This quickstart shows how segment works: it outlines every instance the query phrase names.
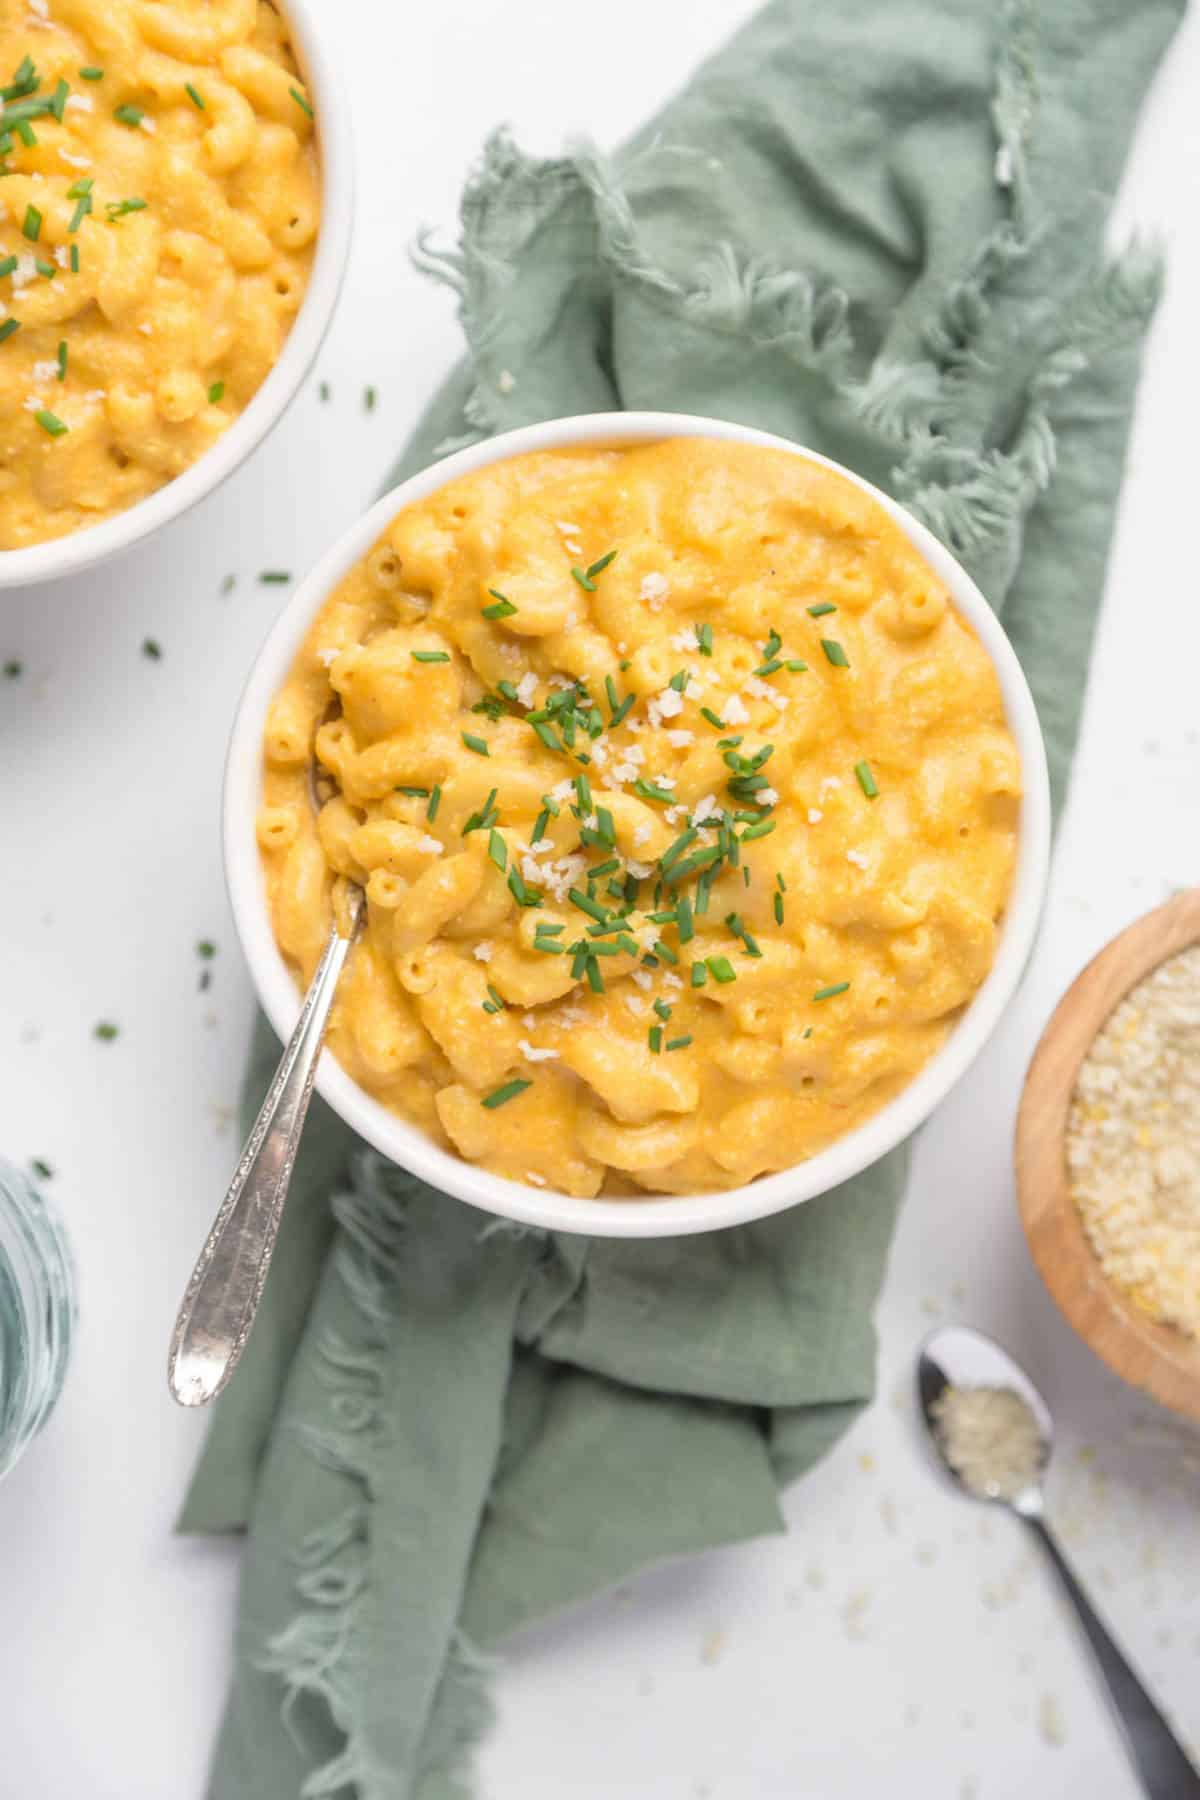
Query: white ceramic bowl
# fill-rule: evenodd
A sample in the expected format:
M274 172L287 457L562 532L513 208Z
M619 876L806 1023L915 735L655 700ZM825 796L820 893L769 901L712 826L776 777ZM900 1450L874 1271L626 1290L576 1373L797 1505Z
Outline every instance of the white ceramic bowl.
M1015 990L1035 935L1047 874L1050 838L1049 788L1043 743L1031 695L1004 631L972 580L930 532L885 495L841 468L889 511L937 573L988 651L999 677L1010 727L1019 748L1025 785L1014 886L992 969L947 1042L906 1089L868 1121L805 1163L723 1192L625 1201L575 1198L493 1176L447 1152L363 1091L326 1053L316 1084L333 1109L378 1151L435 1186L489 1212L535 1226L612 1237L674 1236L723 1227L772 1214L829 1190L879 1159L925 1120L974 1061ZM281 1040L289 1038L302 1003L269 923L255 834L255 818L260 799L262 742L268 705L284 679L316 612L337 583L364 554L398 511L466 473L521 453L575 445L644 443L677 436L703 436L775 447L833 468L840 466L778 437L726 422L665 413L619 413L574 417L517 430L455 454L403 483L375 504L320 561L286 606L257 658L239 706L228 755L224 794L224 847L226 874L236 925L263 1007Z
M190 509L231 475L272 430L304 381L327 331L342 284L350 246L354 196L353 151L349 109L343 89L338 60L342 49L333 19L319 21L319 0L282 0L294 49L313 100L317 123L322 209L313 265L305 296L279 357L252 400L219 440L181 475L116 516L62 538L16 550L0 551L0 589L26 586L75 573L111 558Z

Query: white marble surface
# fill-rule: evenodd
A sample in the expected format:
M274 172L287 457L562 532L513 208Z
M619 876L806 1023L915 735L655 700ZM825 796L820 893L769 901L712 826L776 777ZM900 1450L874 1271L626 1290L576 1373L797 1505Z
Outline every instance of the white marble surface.
M16 1800L197 1800L225 1680L238 1560L233 1546L175 1541L170 1527L203 1427L167 1401L162 1359L176 1299L236 1152L229 1121L252 1005L225 908L217 854L222 744L243 672L281 597L255 571L306 565L368 498L458 342L449 299L408 271L402 246L417 222L450 219L464 172L486 128L505 116L539 148L583 127L616 142L751 8L746 0L612 0L585 15L554 0L445 0L428 9L340 0L348 56L370 26L375 52L352 72L362 171L358 237L347 294L318 371L335 392L323 408L312 384L264 453L188 521L96 578L0 599L0 659L20 657L26 674L0 692L4 880L0 887L2 1142L13 1158L48 1157L80 1256L83 1311L75 1368L56 1418L0 1492L0 1683L6 1719L1 1791ZM1097 1800L1132 1800L1136 1790L1081 1651L1012 1520L980 1514L936 1485L901 1404L915 1343L935 1319L966 1318L995 1331L1026 1358L1062 1420L1052 1507L1108 1615L1193 1740L1200 1738L1200 1439L1119 1388L1062 1326L1030 1268L1014 1213L1008 1140L1019 1080L1041 1022L1077 966L1118 927L1197 873L1200 604L1196 593L1194 413L1200 308L1200 18L1193 12L1153 95L1127 185L1122 215L1168 235L1172 278L1149 358L1079 762L1041 948L1022 996L987 1055L923 1138L880 1312L881 1398L835 1455L789 1497L790 1535L659 1572L517 1644L499 1678L500 1724L482 1759L484 1800L798 1800L858 1800L890 1790L950 1800L1089 1792ZM220 943L211 992L197 992L197 939ZM102 1017L121 1025L112 1046L91 1037ZM160 664L139 654L145 635L162 641Z

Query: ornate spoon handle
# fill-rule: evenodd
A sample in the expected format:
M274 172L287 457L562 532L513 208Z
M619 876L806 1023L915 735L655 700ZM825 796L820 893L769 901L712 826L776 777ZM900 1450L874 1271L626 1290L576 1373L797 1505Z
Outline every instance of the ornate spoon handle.
M311 1094L332 999L361 914L362 890L350 889L351 936L342 937L334 925L306 996L297 1024L243 1151L231 1184L194 1269L178 1313L169 1351L168 1382L176 1401L187 1406L205 1405L221 1391L236 1365L250 1333L266 1279Z

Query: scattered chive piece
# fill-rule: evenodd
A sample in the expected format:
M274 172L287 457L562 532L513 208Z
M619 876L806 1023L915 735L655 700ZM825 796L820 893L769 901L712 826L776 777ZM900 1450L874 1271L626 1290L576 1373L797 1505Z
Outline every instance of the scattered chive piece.
M589 592L595 592L595 583L579 566L572 566L571 573L581 588Z
M58 272L55 264L39 258L35 260L35 267L38 273L47 279L53 279Z
M104 69L95 66L81 67L78 72L81 79L86 81L93 82L101 80L104 74Z
M206 939L198 941L195 947L197 955L204 960L211 960L215 957L217 948L214 941Z
M318 394L320 401L324 403L329 401L331 394L330 384L326 381L321 381L318 386Z
M670 1020L672 1009L667 1003L660 998L655 1000L653 1004L653 1009L656 1014L664 1023Z
M311 120L315 116L311 105L307 99L295 86L290 86L289 91L290 95Z
M69 84L61 76L58 81L53 95L48 102L50 113L60 124L64 119L65 104L70 92Z
M141 651L143 656L150 660L158 661L162 659L162 649L158 641L152 638L147 638L142 642Z
M432 790L426 812L427 821L432 824L436 818L441 799L442 791L440 784L435 784Z
M700 654L711 658L713 651L713 629L711 623L703 623L695 628L698 647Z
M488 983L485 988L490 998L482 1004L482 1010L489 1014L495 1014L504 1010L505 1003L503 998L492 984Z
M677 797L667 790L643 779L638 779L634 784L634 790L640 797L661 802L667 804L673 804Z
M616 836L615 823L610 809L598 805L596 809L597 827L598 833L604 842L611 847L616 847Z
M718 984L727 984L736 980L736 975L727 957L720 955L705 958L709 970Z
M692 965L691 974L691 987L696 988L703 987L707 980L707 968L705 962L697 962Z
M561 922L539 921L535 928L535 935L549 937L561 935L565 928Z
M589 580L594 578L611 564L617 555L617 550L614 548L592 563L586 570L586 575Z
M495 1109L503 1105L523 1092L532 1085L530 1079L516 1078L496 1089L482 1099L481 1103L484 1108Z
M23 663L17 659L8 659L3 666L3 673L5 678L11 680L19 678L23 672Z
M682 1049L691 1044L693 1040L691 1034L686 1034L667 1042L666 1047L667 1052L670 1052Z
M849 666L849 661L844 649L838 641L825 638L821 638L821 646L828 661L832 666L845 668Z
M66 340L60 340L57 349L58 379L60 382L65 381L68 364L68 344Z
M364 390L363 400L364 402L364 409L369 413L374 411L377 403L378 393L376 388L369 384Z
M22 225L22 234L29 242L37 242L39 238L44 215L32 204L27 204Z
M291 580L291 572L279 570L266 570L260 572L258 579L261 584L284 584Z
M723 731L725 728L725 722L709 707L702 707L700 710L703 718L715 728Z
M814 1002L824 1001L848 991L850 984L848 980L840 983L825 987L814 992L812 998Z
M488 593L493 596L495 603L482 609L482 616L489 619L501 619L515 614L519 610L501 591L489 587Z
M449 653L442 651L423 651L415 650L410 653L413 660L423 664L449 663L451 659Z
M505 872L507 868L507 849L505 841L498 831L493 827L489 832L488 853L489 859L501 872Z
M868 762L864 760L855 765L855 773L863 793L870 801L878 796L879 790Z
M517 703L518 699L517 689L511 681L501 679L497 684L497 690L503 697L512 703Z
M742 833L741 842L745 843L768 835L775 830L776 822L768 819L757 822L747 827Z
M662 1046L662 1027L657 1025L649 1028L648 1035L648 1044L652 1053L660 1054Z
M782 893L776 892L773 898L773 908L775 921L777 925L782 926L784 922L784 901Z
M560 751L562 746L552 729L548 724L540 720L536 721L530 718L527 721L543 744L552 751Z
M630 693L621 704L613 713L610 723L614 728L620 724L636 702L636 695Z
M652 947L654 955L661 958L671 964L678 964L678 955L660 939L656 939Z
M581 812L585 814L590 814L592 810L592 799L590 787L586 774L582 773L573 778L573 785Z
M190 82L185 84L185 91L191 101L198 110L206 110L205 101L195 86Z
M209 386L207 398L210 405L217 405L224 396L225 386L224 381L216 381Z
M425 787L400 785L396 791L410 797L426 799L430 799L430 790Z
M790 672L806 672L808 668L807 663L800 659L790 659L784 662L785 669Z
M123 199L119 201L106 203L105 209L107 218L111 221L115 221L129 214L147 209L148 204L144 199L135 196Z
M34 417L38 425L50 436L56 438L66 434L69 428L58 416L47 410L43 409L35 412Z
M0 259L0 278L10 275L15 272L18 265L18 259L16 255L10 255Z
M680 670L671 676L669 687L679 693L684 693L690 676L687 670Z
M0 344L8 338L12 336L20 327L20 323L17 319L10 318L0 324Z
M680 898L676 911L676 917L678 937L681 945L688 943L694 937L694 928L692 908L690 899L685 895Z
M753 672L755 677L764 678L778 671L784 665L780 659L775 658L763 663Z
M101 1042L110 1042L116 1039L119 1034L119 1027L111 1021L102 1021L93 1026L93 1036Z
M139 127L145 115L144 110L131 104L124 104L114 110L114 118L131 129L135 129Z
M44 1159L40 1157L35 1157L31 1159L30 1167L34 1175L44 1180L52 1179L54 1172L52 1166Z
M237 576L233 574L227 574L222 581L220 591L222 596L228 596L233 590L236 585Z
M80 265L79 252L79 248L77 244L73 243L70 247L69 255L71 272L78 273Z
M491 756L487 741L471 733L461 732L461 738L464 745L475 753L485 757Z
M570 888L568 894L569 901L579 909L598 922L605 925L609 923L609 911L596 901L576 888Z
M806 610L809 616L815 619L834 613L839 609L834 603L824 602L810 606Z

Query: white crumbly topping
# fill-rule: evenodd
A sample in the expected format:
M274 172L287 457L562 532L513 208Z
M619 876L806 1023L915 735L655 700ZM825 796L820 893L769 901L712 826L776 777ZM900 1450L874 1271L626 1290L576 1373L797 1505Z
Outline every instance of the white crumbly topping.
M20 289L35 279L37 274L35 258L32 253L19 253L17 257L16 267L11 273L11 282L14 290Z
M516 380L511 372L506 368L500 371L497 377L496 384L497 390L504 395L510 394L516 387Z
M666 775L661 772L656 772L652 778L653 784L669 791L674 789L677 784L675 778Z
M547 1185L547 1179L536 1171L527 1170L524 1179L531 1184L539 1188L545 1188Z
M573 780L569 777L557 783L550 791L550 797L557 802L562 802L574 793Z
M531 670L525 673L516 685L517 696L520 703L527 708L532 707L536 695L538 680L536 673Z
M840 789L843 785L842 778L835 776L829 776L822 780L819 790L819 798L824 799L830 794Z
M738 694L734 693L728 696L723 706L719 709L721 717L726 724L743 724L748 722L750 715L744 703Z
M625 867L627 872L639 880L646 879L653 871L654 865L629 858L625 858Z
M555 847L551 838L542 837L535 840L528 847L531 854L535 856L544 855Z
M653 980L651 973L643 969L636 969L631 972L631 978L638 987L647 990L652 986Z
M440 840L428 834L422 836L417 843L417 849L427 854L434 855L441 855L444 851L444 846Z
M473 947L473 955L475 959L483 963L489 962L492 958L494 946L490 941L482 940Z
M87 113L94 111L94 101L90 95L79 93L71 93L64 102L64 111L76 110Z
M622 996L623 1002L630 1013L637 1017L645 1016L646 1008L646 1002L638 995L626 992Z
M677 717L682 712L684 702L682 694L674 688L668 687L647 702L647 711L652 724L658 726L666 719Z
M807 815L807 819L810 825L816 825L822 822L823 816L822 811L816 808L809 808Z
M674 748L684 748L694 743L694 733L686 729L672 729L665 733L667 742Z
M559 1053L551 1048L538 1048L533 1046L525 1039L520 1039L518 1046L523 1056L528 1062L535 1063L557 1059Z
M846 861L861 870L866 870L869 865L869 859L863 852L851 849L846 852Z
M680 803L665 808L664 817L668 823L674 825L688 818L688 809L686 804Z
M651 571L642 577L639 591L641 599L648 604L651 610L656 612L660 610L669 592L669 582L663 574Z
M56 360L48 360L46 361L36 361L33 365L32 371L33 379L38 382L48 382L57 379L59 372L59 366Z
M766 700L780 712L786 709L790 702L788 696L781 693L764 679L756 676L750 676L745 683L745 691L755 698Z
M779 793L769 786L760 790L755 797L760 806L769 807L776 805L779 800Z
M682 990L684 985L682 979L668 970L663 977L663 985L669 991L678 991Z
M1066 1150L1073 1197L1102 1268L1150 1314L1200 1338L1200 945L1167 959L1120 1003L1096 1038L1080 1070L1068 1122Z
M92 166L91 158L85 155L71 152L59 145L56 152L62 161L72 167L79 169L85 169Z
M720 820L722 809L714 795L710 793L702 797L692 809L692 823L698 826L708 819Z
M1006 189L1012 185L1014 172L1011 148L1006 144L1001 144L997 150L994 165L994 178L997 185Z
M340 653L337 646L329 646L318 649L316 653L317 660L326 668L330 667Z
M633 833L633 839L635 846L640 847L649 841L652 835L652 828L647 822L642 822L635 826Z
M578 524L567 521L559 520L555 522L555 526L559 533L566 537L580 538L581 534L581 528Z
M54 259L57 265L62 269L66 269L69 264L69 251L67 245L58 245L54 251Z
M1026 1400L1012 1388L947 1386L930 1408L946 1459L970 1491L980 1497L1014 1500L1037 1480L1042 1462L1041 1437L1036 1418Z

